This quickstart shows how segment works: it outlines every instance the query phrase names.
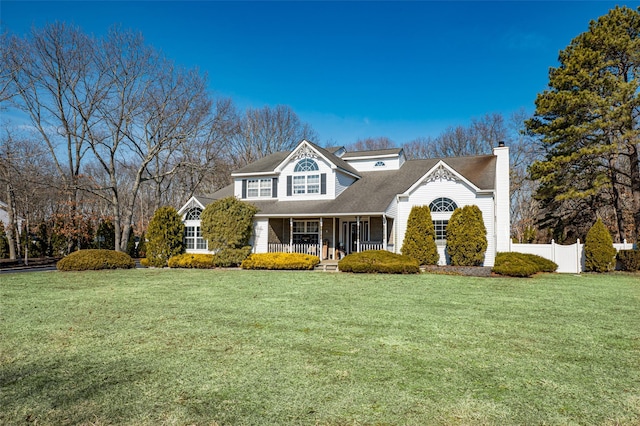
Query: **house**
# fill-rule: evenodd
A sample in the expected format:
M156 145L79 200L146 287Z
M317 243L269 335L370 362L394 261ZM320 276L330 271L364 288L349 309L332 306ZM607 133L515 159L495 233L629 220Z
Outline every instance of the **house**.
M418 205L430 205L441 263L446 263L446 227L454 208L474 204L481 208L487 232L488 245L484 266L493 266L496 252L508 251L510 231L509 188L509 149L502 144L493 150L493 155L413 160L407 160L401 148L367 151L347 152L344 147L323 148L303 139L292 151L272 154L232 173L233 183L209 196L193 196L179 211L185 223L185 242L188 253L207 253L207 243L200 234L200 214L206 205L217 199L232 196L255 205L259 210L254 219L254 233L251 243L253 252L301 252L317 255L323 259L338 259L349 253L375 249L400 253L411 207Z

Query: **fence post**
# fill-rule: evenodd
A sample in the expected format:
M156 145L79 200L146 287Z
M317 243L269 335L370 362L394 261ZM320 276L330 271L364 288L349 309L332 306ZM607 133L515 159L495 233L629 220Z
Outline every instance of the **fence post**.
M556 258L555 241L553 238L551 241L552 261L556 263L557 265Z
M582 272L581 267L582 269L582 259L580 247L580 240L578 237L576 244L576 249L577 269L577 273L581 273Z

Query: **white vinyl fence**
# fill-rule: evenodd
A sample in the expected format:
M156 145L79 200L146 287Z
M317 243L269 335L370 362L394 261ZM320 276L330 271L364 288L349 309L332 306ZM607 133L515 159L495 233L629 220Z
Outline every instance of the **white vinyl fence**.
M557 272L562 273L579 273L584 271L585 260L584 251L584 244L579 241L571 245L564 245L556 244L553 239L550 244L528 244L510 243L510 252L516 252L537 255L553 261L559 266ZM634 244L626 242L626 240L622 243L614 243L615 250L623 250L634 249Z

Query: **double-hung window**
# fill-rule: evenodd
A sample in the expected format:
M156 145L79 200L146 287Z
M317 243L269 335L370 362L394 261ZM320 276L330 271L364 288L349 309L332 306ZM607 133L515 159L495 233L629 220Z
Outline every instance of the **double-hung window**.
M247 198L267 197L271 197L272 183L272 179L268 178L264 179L247 179Z
M206 241L202 237L201 230L200 226L186 226L185 228L184 241L186 249L207 249L207 245Z
M306 158L301 160L296 164L292 181L292 191L293 195L312 194L321 194L321 175L318 173L319 169L318 164L312 159Z

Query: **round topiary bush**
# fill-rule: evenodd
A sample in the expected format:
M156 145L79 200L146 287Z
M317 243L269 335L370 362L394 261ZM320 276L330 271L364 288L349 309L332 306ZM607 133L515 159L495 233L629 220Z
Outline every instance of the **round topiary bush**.
M479 266L483 265L486 250L488 245L486 234L487 234L480 208L474 205L469 205L455 209L447 226L446 234L447 242L447 251L452 265L457 266Z
M617 252L613 245L613 240L608 230L599 217L596 222L587 233L584 249L585 253L585 270L589 272L607 272L613 270L615 266L615 257Z
M403 274L420 273L420 263L415 259L405 255L396 254L383 250L371 250L358 253L353 253L343 258L338 264L339 270L344 272L363 273L384 273Z
M428 206L414 206L411 210L408 220L402 248L402 254L417 260L422 265L436 265L439 259L437 248L435 241L435 231L431 216L430 210Z
M59 261L56 266L59 271L78 271L91 270L114 269L129 269L135 267L135 262L128 254L111 250L93 249L75 251Z
M503 253L497 253L493 269L493 272L501 275L517 277L529 277L540 272L556 272L558 265L551 261L536 255L513 252L505 252Z

